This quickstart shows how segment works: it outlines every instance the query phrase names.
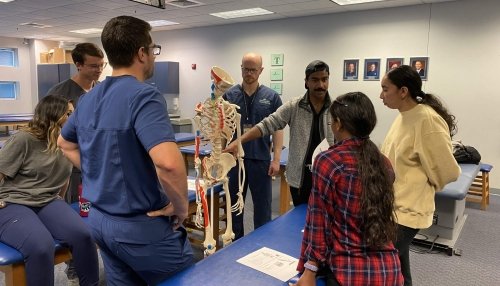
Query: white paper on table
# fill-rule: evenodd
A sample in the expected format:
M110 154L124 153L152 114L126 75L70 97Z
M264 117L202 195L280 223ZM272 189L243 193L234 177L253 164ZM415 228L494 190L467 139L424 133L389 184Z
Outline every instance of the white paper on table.
M266 247L262 247L262 248L247 255L237 260L237 262L276 278L284 282L297 275L296 266L297 268L298 259L283 253L274 250Z
M194 179L188 179L187 182L188 186L188 190L196 190L196 183L195 185L196 180ZM203 185L203 179L200 179L199 181L200 185Z

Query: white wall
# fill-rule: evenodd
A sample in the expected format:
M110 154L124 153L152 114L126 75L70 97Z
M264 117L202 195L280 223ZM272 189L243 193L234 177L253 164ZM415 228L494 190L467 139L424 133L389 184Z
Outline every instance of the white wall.
M500 116L497 111L500 101L498 80L494 78L500 65L500 3L495 0L483 0L479 6L475 0L463 0L454 2L317 16L271 21L172 31L157 32L153 33L154 41L162 45L162 53L156 60L180 61L180 109L184 117L193 117L195 104L210 95L210 79L209 70L212 65L219 65L231 73L237 82L241 82L240 68L241 56L248 51L255 51L263 55L265 69L260 79L261 83L269 85L270 54L275 53L284 53L283 101L304 93L304 69L311 60L322 59L331 66L330 94L334 97L350 91L361 91L369 95L375 105L380 122L371 137L380 144L398 111L386 109L379 98L380 83L376 81L342 81L343 59L359 58L361 63L367 58L381 58L381 70L385 72L385 60L389 57L403 57L408 64L410 57L429 56L429 80L424 83L424 91L440 96L458 120L459 131L455 139L460 139L466 144L474 146L481 152L484 161L500 168ZM500 187L500 179L494 167L491 177L493 187ZM197 64L197 70L190 69L192 62Z
M333 97L351 91L363 91L373 100L380 121L371 137L380 144L398 111L386 109L379 99L380 83L376 81L342 81L343 59L359 58L361 63L367 58L381 58L381 70L385 71L385 59L389 57L403 57L408 64L410 57L429 56L428 81L424 83L424 90L441 97L458 120L459 131L455 139L460 139L466 144L474 146L480 151L484 161L496 166L491 173L492 186L500 189L500 173L495 171L500 167L500 116L496 109L500 106L499 81L495 78L500 62L500 1L494 0L473 0L461 0L436 4L343 13L272 21L170 31L153 32L154 41L162 45L162 52L157 61L180 61L180 109L183 117L193 117L195 104L210 96L210 66L217 65L223 67L239 82L241 81L240 68L241 56L249 50L263 54L265 68L260 80L261 84L269 85L270 54L275 53L284 53L283 101L304 93L304 69L309 62L315 59L321 59L328 63L331 69L330 92ZM31 102L16 103L6 108L3 101L0 106L0 113L28 112L32 110ZM197 64L197 70L190 69L192 62ZM91 40L99 43L97 38Z
M0 47L13 48L17 48L18 52L19 63L18 67L4 67L0 66L0 81L14 81L19 82L19 93L16 100L4 99L0 99L0 114L4 113L27 113L32 112L33 101L32 94L32 77L31 70L33 63L32 53L29 45L23 45L23 39L0 37Z

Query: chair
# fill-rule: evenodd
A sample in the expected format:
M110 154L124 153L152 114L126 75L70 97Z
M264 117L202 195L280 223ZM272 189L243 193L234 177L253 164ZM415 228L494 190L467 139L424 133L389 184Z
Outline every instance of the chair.
M481 167L480 169L481 173L477 175L469 190L467 194L467 202L481 203L481 210L485 210L489 204L489 193L490 189L489 180L489 174L493 166L488 164L481 163Z

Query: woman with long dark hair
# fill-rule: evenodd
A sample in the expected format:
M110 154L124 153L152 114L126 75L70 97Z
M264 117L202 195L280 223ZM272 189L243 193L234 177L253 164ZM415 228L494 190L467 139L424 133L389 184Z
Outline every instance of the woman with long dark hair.
M435 205L434 199L436 191L440 191L448 183L456 180L460 174L460 169L453 156L451 138L457 131L455 117L449 113L440 100L436 96L422 92L422 80L418 73L409 66L403 65L388 72L382 80L382 90L380 97L388 108L398 110L399 114L394 121L387 135L381 148L382 153L388 157L394 167L396 178L394 185L395 193L395 212L397 217L398 231L395 245L399 252L401 267L403 273L405 286L412 285L409 255L409 245L419 230L431 227Z
M99 273L96 246L92 241L88 228L79 216L62 198L67 188L72 168L72 164L63 156L56 143L62 126L66 121L73 108L67 100L59 96L45 96L36 106L33 118L26 127L10 137L0 151L0 240L21 252L25 258L26 281L28 286L54 286L54 239L68 247L71 251L81 285L97 285Z
M396 222L393 210L394 198L393 185L394 175L390 162L378 149L369 137L376 124L377 119L372 102L364 93L354 92L337 97L329 108L332 118L332 128L336 143L328 149L317 156L313 166L313 186L309 200L298 270L302 273L297 285L315 285L315 277L318 270L327 274L327 285L401 285L403 281L397 252L392 242L396 233Z

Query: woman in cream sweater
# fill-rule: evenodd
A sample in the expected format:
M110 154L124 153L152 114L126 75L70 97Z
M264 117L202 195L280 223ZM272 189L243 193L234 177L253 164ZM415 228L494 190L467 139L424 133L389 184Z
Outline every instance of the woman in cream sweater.
M405 286L412 285L409 257L409 245L419 230L431 227L435 207L434 200L435 192L441 191L446 184L456 180L460 174L460 169L453 156L451 138L456 132L455 117L449 113L438 98L421 90L422 82L417 72L409 66L403 65L388 72L382 80L382 90L380 97L386 106L392 109L398 109L400 113L393 123L381 148L382 153L388 157L392 164L396 177L394 185L395 195L395 211L399 228L395 245L399 252Z

